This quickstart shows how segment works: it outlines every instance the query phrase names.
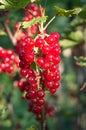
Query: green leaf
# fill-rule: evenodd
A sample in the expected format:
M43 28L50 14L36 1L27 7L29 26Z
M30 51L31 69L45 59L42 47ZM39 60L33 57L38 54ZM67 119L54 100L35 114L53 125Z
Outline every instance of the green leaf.
M55 12L57 16L62 16L71 17L75 15L78 15L81 11L82 9L81 8L77 8L69 10L66 10L62 8L60 8L56 6L54 8L54 12Z
M83 41L83 33L79 30L75 31L71 31L73 32L69 33L68 38L74 41L79 42Z
M86 66L86 57L82 56L78 57L74 56L75 61L76 59L76 64L80 66Z
M71 48L78 44L81 44L78 42L66 39L62 39L64 40L60 40L60 45L62 48L63 49Z
M86 21L85 20L81 20L81 18L80 17L76 17L70 24L72 28L73 27L74 28L78 26L82 26L86 25Z
M25 129L28 130L37 130L39 129L35 126L30 126L32 127Z
M79 17L83 19L86 19L86 7L80 12Z
M32 4L34 2L41 2L43 0L31 0Z
M0 29L0 37L2 35L6 35L5 31L4 31Z
M35 0L31 0L32 3L37 1Z
M23 8L31 1L29 0L0 0L1 6L0 4L0 9L9 9L7 10L14 9L18 9Z
M40 22L46 22L47 18L47 16L41 16L43 17L34 18L28 22L21 22L20 29L24 28L22 29L24 29L33 25Z

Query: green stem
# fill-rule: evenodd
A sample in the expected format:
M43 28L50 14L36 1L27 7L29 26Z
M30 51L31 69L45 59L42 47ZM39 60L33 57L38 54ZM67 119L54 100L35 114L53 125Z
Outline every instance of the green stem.
M7 23L6 22L5 20L2 24L5 30L5 32L6 32L8 36L11 41L12 45L15 46L16 44L16 39L12 33Z
M53 18L52 16L52 19L48 22L44 28L45 31L46 29L49 25L56 17L55 15Z
M46 118L44 106L41 113L41 130L46 130Z

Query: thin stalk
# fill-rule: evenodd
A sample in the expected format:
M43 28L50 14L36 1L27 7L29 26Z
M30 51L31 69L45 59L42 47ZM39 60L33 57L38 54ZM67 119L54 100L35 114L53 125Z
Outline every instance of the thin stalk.
M49 25L56 17L55 15L53 18L52 16L52 19L48 22L44 28L45 31L46 29Z
M44 27L43 26L44 22L41 22L39 30L40 30L41 34L45 34L44 33ZM41 6L40 4L40 6L41 16L45 16L45 10L43 10L43 8ZM42 35L42 39L44 36Z
M41 113L41 130L46 130L46 118L44 106Z
M83 91L86 87L86 81L80 89L80 91Z
M5 22L2 23L5 30L8 36L11 41L12 45L15 46L16 44L16 39L12 33L7 23Z

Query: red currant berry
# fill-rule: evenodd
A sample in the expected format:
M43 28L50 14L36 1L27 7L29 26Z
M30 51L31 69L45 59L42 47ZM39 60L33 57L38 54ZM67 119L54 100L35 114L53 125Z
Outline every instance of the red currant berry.
M40 57L37 59L37 63L40 68L43 68L44 66L44 58L42 57Z
M20 73L22 76L26 76L27 74L27 69L22 69L21 68Z
M57 89L53 88L49 90L51 94L53 94L57 91L55 90Z
M37 97L39 98L43 98L45 94L44 92L45 91L41 89L37 91Z
M60 39L60 35L56 32L53 32L49 35L51 35L58 41Z
M35 42L35 46L41 48L44 46L44 40L41 38L37 38Z
M34 61L34 55L30 53L26 53L25 56L26 61L30 63Z
M36 114L39 114L42 110L41 106L34 106L32 112Z

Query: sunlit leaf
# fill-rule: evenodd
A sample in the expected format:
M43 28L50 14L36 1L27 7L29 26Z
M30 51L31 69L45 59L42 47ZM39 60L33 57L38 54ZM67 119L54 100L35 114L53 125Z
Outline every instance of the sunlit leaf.
M66 39L62 39L64 40L60 40L60 47L61 45L62 49L65 49L73 47L78 44L81 44L78 42Z
M55 12L57 16L63 16L70 17L74 15L78 15L81 11L82 9L81 8L77 8L69 10L66 10L62 8L60 8L57 6L54 7L54 12Z
M78 57L74 56L75 61L76 59L76 64L80 66L86 66L86 57L82 56Z
M0 9L9 9L7 10L12 9L18 9L23 8L31 1L29 0L0 0L1 6L0 4Z
M70 24L71 26L75 28L75 27L79 26L83 26L86 25L86 21L81 19L82 18L78 17L74 19Z
M5 31L4 31L0 29L0 37L2 35L6 35Z
M31 2L41 2L43 0L31 0Z
M83 33L79 30L77 31L72 31L68 36L68 38L74 41L80 42L83 41Z
M27 130L37 130L39 129L35 126L32 126L26 129Z
M22 22L20 26L20 29L24 28L24 29L37 23L42 22L46 22L47 18L47 16L41 16L43 17L34 18L28 22Z
M86 7L80 12L79 17L83 19L86 19Z

